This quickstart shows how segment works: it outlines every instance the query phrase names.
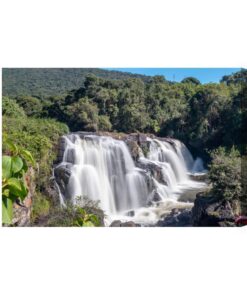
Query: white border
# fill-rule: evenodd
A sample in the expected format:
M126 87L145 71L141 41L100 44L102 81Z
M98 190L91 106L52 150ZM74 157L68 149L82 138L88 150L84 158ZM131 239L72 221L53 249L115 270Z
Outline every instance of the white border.
M1 67L247 67L246 20L246 0L206 0L176 0L170 1L160 0L127 0L123 1L97 0L84 1L80 0L61 1L2 0L0 4L1 15L0 19L1 39L0 53ZM38 295L107 295L111 296L132 295L225 295L240 295L246 290L245 283L246 253L247 241L246 228L223 229L169 228L156 229L152 228L132 229L21 229L1 228L0 233L0 285L1 295Z

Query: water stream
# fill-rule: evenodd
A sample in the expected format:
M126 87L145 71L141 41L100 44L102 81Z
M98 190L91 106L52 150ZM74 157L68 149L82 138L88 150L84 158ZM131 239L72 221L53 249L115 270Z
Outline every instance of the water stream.
M198 159L194 160L191 154L184 144L177 140L162 140L147 138L149 145L149 150L145 158L142 153L137 161L141 166L136 165L125 142L104 136L88 135L81 138L79 134L72 134L64 136L65 142L65 148L62 161L55 170L62 166L69 167L70 175L69 180L64 192L60 191L60 199L65 203L66 199L76 203L78 196L85 196L91 199L100 201L100 206L106 213L109 219L133 220L142 223L153 223L158 220L160 216L173 207L186 207L191 204L178 201L180 195L187 190L204 187L206 183L191 181L188 173L199 173L204 171L202 160ZM152 175L148 169L149 165L159 168L161 172L163 181L158 180ZM128 217L128 211L134 211L133 217ZM159 203L153 202L154 196L158 197Z

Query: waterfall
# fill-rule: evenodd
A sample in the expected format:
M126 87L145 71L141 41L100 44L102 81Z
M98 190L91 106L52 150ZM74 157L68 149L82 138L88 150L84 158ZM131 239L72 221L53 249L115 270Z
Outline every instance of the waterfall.
M77 135L65 136L66 144L63 159L63 164L68 163L72 163L71 174L66 190L68 197L76 202L76 196L86 196L94 200L100 200L101 207L108 213L115 213L129 209L144 206L147 200L148 194L147 186L144 177L138 168L136 168L126 145L123 141L116 140L110 137L102 137L91 135L82 139Z
M113 215L135 209L146 207L152 198L158 195L161 200L176 199L176 193L179 189L179 186L189 184L190 180L187 172L204 168L201 161L197 159L195 163L189 151L184 144L177 140L169 139L165 140L146 138L146 141L149 145L149 150L145 158L141 152L137 161L144 166L137 167L132 158L128 147L124 141L114 139L109 136L85 135L81 138L79 134L71 134L63 137L65 143L62 161L55 169L65 168L69 173L68 181L63 191L60 188L60 193L63 197L64 202L67 198L75 204L78 196L87 197L93 200L99 200L101 208L108 214ZM148 169L148 164L160 169L163 182L155 178Z
M164 173L168 170L167 165L167 164L171 167L169 175L173 180L173 184L176 179L176 182L181 182L186 180L187 179L186 172L186 168L184 158L178 154L176 152L173 147L169 142L162 141L155 139L157 140L151 140L150 149L150 154L149 152L147 158L159 164L164 166Z

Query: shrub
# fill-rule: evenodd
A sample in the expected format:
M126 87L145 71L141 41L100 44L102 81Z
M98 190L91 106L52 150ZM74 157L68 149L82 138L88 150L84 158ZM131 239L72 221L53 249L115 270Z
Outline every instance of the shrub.
M102 115L100 117L99 115L99 120L98 127L100 131L111 131L112 127L112 125L110 121L108 116Z
M97 226L104 226L104 213L99 206L99 202L95 201L85 198L78 197L76 205L72 204L71 202L67 202L65 206L61 206L57 204L54 204L44 196L39 194L34 198L31 215L31 219L32 225L37 226L60 227L74 227Z
M42 105L41 100L35 97L27 96L20 96L16 97L16 100L20 107L21 106L25 111L26 115L31 116L40 116L42 112Z
M3 133L8 136L8 139L24 149L26 149L30 151L38 164L38 168L36 171L36 175L37 189L40 190L45 188L51 175L52 165L57 153L56 148L58 141L59 137L69 132L67 125L56 121L52 119L39 119L27 117L25 118L15 117L17 118L11 117L3 116ZM8 148L3 141L3 152L7 152Z
M239 152L233 147L230 151L226 151L226 148L221 147L211 152L212 161L209 167L209 179L212 184L212 188L211 192L213 196L219 199L223 199L230 200L234 198L241 198L242 193L241 170L241 158Z
M25 117L26 115L24 109L18 105L16 101L7 97L3 97L2 100L2 114L6 116L15 117Z
M31 223L34 224L43 218L47 216L48 216L51 206L51 201L41 194L42 193L37 192L35 196L33 198L31 212Z
M25 199L28 194L28 189L26 175L28 168L28 163L34 164L33 158L29 151L21 149L11 142L5 139L6 144L9 146L9 155L4 155L2 159L2 222L5 224L11 224L13 217L13 203L18 201L20 203Z

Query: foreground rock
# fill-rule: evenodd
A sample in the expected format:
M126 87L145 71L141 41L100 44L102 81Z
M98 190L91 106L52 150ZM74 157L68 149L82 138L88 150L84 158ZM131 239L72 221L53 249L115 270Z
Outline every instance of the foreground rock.
M162 220L158 221L158 223L154 226L163 227L185 227L192 226L191 221L191 210L189 209L183 209L181 210L177 209L173 209L170 214L169 214Z
M225 227L230 226L235 226L235 218L239 215L241 210L240 207L240 203L237 201L217 200L213 197L207 197L202 193L198 193L195 201L194 206L192 210L192 222L193 226L221 226Z
M133 222L134 221L121 222L120 220L117 220L113 221L110 225L110 227L140 227L140 225Z
M207 183L209 182L208 178L208 174L206 173L202 173L192 174L193 173L187 175L189 176L191 180L199 182L207 182Z
M35 194L35 174L33 168L29 168L27 172L26 179L26 184L28 188L28 194L22 203L19 199L13 205L13 217L12 224L15 226L23 227L28 226L30 226L31 220L31 210L32 206L33 198Z

